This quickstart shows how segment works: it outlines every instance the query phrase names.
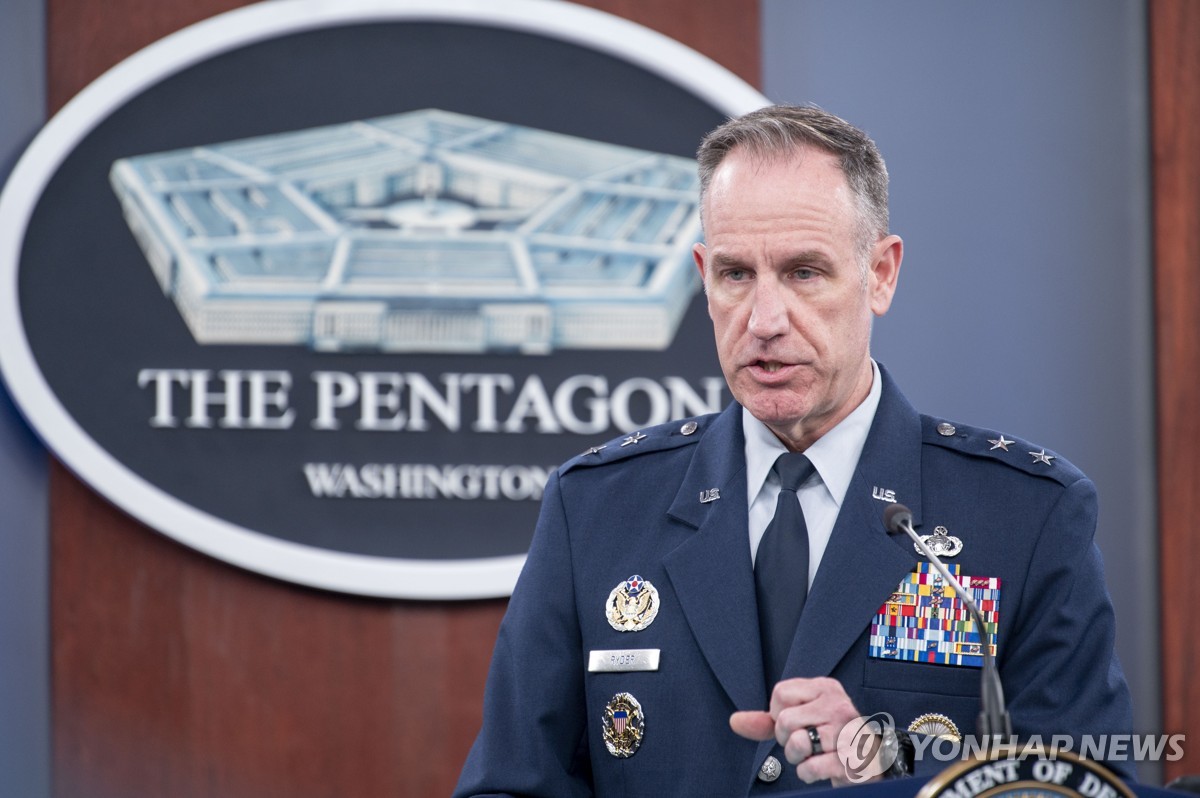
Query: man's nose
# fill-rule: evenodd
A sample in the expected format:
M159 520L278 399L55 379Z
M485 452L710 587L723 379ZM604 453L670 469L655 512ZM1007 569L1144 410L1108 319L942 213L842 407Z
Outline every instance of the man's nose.
M752 300L753 304L748 325L748 331L757 338L768 339L787 333L789 326L787 307L782 287L774 279L762 279L757 282Z

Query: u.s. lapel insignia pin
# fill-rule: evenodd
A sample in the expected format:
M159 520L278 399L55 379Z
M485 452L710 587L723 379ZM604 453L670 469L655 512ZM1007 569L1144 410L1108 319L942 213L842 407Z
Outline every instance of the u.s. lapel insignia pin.
M617 631L626 632L643 630L651 624L659 611L660 603L659 596L655 587L639 575L633 575L613 589L610 593L606 605L606 617L611 626Z
M894 489L884 489L874 485L872 491L872 496L874 499L888 503L896 503L896 494Z
M925 535L920 538L936 556L946 558L952 558L962 551L963 543L958 537L949 535L948 530L945 526L936 526L933 535ZM914 545L914 549L920 554L920 549Z
M603 739L608 752L617 758L628 758L637 752L643 740L645 731L645 718L640 704L630 693L617 693L605 705L603 720Z
M711 488L700 492L700 503L705 504L720 500L720 490L717 488Z

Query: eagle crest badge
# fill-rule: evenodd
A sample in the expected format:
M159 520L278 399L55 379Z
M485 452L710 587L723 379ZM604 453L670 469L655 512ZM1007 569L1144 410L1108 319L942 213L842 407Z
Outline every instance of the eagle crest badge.
M603 740L608 751L614 756L620 758L627 758L635 754L642 742L644 734L644 717L640 703L630 694L622 692L615 695L605 706L603 721Z
M653 622L660 608L660 600L656 589L648 580L644 580L640 575L633 575L613 589L610 593L606 605L606 617L611 626L618 631L625 632L644 630Z

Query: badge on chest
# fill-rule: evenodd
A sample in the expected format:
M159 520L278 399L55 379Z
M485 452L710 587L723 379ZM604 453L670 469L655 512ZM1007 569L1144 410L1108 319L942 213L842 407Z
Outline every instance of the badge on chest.
M609 623L616 631L626 632L643 630L651 624L659 612L660 602L657 590L648 580L644 580L640 575L633 575L613 589L609 594L606 604L606 616Z

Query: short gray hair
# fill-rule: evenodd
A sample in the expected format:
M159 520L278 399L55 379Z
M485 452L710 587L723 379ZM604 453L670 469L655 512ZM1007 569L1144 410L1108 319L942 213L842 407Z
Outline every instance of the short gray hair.
M699 169L701 214L713 175L728 154L736 149L745 150L753 156L765 160L793 155L806 147L814 147L839 157L841 168L858 203L860 244L866 251L876 240L888 234L888 174L884 161L875 144L866 133L842 119L814 106L772 105L727 121L703 138L697 154Z

